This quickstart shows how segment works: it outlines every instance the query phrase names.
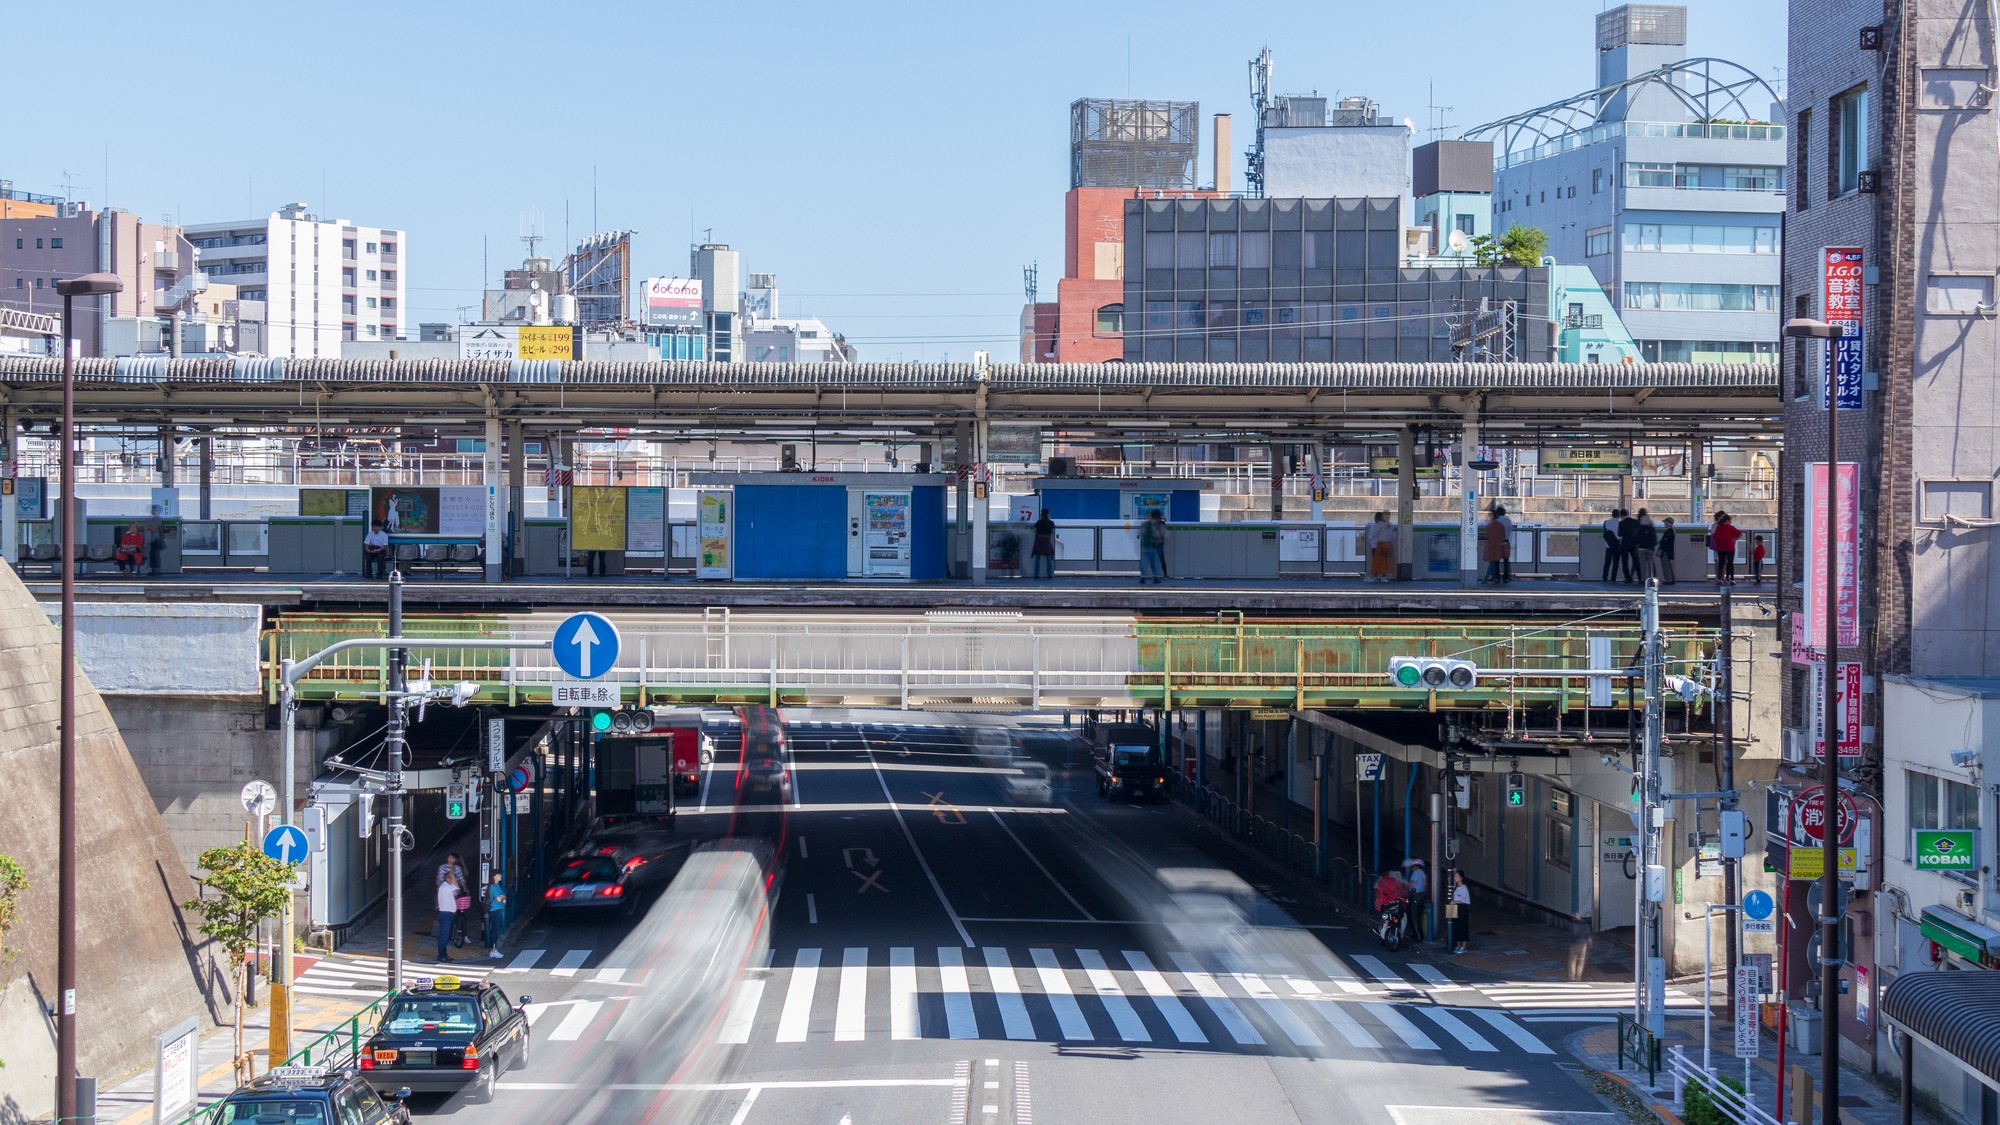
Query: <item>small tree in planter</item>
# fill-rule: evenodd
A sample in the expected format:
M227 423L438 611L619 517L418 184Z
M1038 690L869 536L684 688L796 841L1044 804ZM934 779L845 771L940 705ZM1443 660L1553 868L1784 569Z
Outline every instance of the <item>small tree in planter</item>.
M254 950L260 924L291 907L293 867L263 854L257 847L247 842L236 845L206 849L198 858L205 894L182 905L201 916L200 932L222 947L232 968L235 993L235 1064L239 1082L248 1079L243 1037L247 960Z

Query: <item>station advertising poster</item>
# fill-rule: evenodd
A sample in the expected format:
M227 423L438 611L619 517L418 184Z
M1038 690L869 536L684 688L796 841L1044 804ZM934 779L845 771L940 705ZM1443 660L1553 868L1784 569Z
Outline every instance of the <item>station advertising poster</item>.
M181 517L178 488L170 487L155 487L150 490L149 507L149 514L160 519L177 520Z
M697 505L697 524L699 535L699 552L697 558L697 578L730 580L733 576L732 543L732 493L727 490L705 490L699 493Z
M602 486L578 485L572 488L569 520L570 528L570 544L573 549L593 551L622 551L627 549L627 504L626 489L622 486Z
M1827 526L1828 471L1825 462L1809 462L1802 511L1806 521L1804 542L1806 582L1804 591L1806 638L1816 645L1823 645L1827 632L1826 586L1828 581ZM1856 576L1860 514L1858 504L1858 465L1849 461L1838 465L1838 494L1834 514L1837 521L1839 566L1838 615L1839 645L1859 646L1859 593Z
M34 520L48 518L46 506L48 492L47 479L40 477L14 477L16 510L19 518Z
M371 488L370 514L373 522L385 524L390 535L439 535L439 488L419 486L390 486Z
M486 529L489 491L480 485L438 488L438 533L447 536L482 537Z
M518 358L523 361L538 360L570 360L574 358L573 329L569 326L524 326L518 328Z
M349 515L349 503L348 490L323 488L300 488L299 514L304 517L326 517L341 518Z
M1150 518L1152 512L1159 511L1163 517L1169 517L1171 513L1171 498L1169 493L1132 493L1127 495L1131 506L1129 518L1135 521L1142 521Z
M987 446L987 461L1008 464L1031 464L1041 460L1043 444L1043 431L1041 426L1033 424L994 424L989 427Z
M663 487L630 487L626 489L626 550L631 553L647 555L664 553L666 542L666 491Z

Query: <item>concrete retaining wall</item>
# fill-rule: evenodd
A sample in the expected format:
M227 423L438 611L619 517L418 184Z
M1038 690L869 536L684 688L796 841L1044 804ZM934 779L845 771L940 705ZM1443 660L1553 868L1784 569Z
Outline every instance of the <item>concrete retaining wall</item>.
M87 602L78 604L77 652L81 665L101 693L112 695L255 698L259 693L258 645L263 609L255 604L214 603ZM52 623L59 618L59 604L46 601L40 605Z

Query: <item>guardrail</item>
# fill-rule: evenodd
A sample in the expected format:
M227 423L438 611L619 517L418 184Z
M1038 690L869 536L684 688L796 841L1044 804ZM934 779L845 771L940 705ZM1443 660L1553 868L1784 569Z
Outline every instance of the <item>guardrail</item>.
M1686 1055L1682 1045L1675 1045L1671 1050L1667 1066L1673 1078L1675 1100L1681 1103L1685 1115L1689 1096L1703 1097L1723 1116L1739 1125L1788 1125L1757 1106L1739 1080L1707 1070Z
M364 1035L363 1022L384 1005L393 994L385 992L374 999L364 1008L337 1026L311 1041L283 1061L282 1065L341 1067L358 1057ZM166 1121L163 1125L206 1125L206 1119L223 1098L218 1097L191 1110L179 1117Z
M1629 1057L1635 1069L1642 1067L1647 1071L1649 1086L1656 1086L1661 1065L1661 1045L1659 1039L1629 1014L1619 1013L1618 1020L1619 1069L1624 1071Z

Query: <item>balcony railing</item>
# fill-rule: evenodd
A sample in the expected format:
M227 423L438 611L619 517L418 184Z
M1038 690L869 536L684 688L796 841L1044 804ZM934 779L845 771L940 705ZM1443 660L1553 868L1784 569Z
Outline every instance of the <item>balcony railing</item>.
M1500 171L1564 152L1620 137L1673 138L1690 138L1737 141L1784 141L1787 127L1779 124L1749 123L1658 122L1623 121L1606 123L1560 136L1526 150L1496 155L1495 170Z

